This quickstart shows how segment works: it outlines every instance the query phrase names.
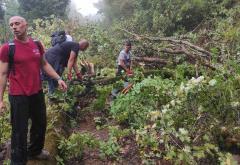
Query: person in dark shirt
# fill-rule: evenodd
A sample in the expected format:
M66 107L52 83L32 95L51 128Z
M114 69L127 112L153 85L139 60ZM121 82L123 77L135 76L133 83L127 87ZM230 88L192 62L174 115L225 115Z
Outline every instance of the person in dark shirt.
M65 68L67 67L68 71L67 72L67 76L68 80L72 80L72 69L74 70L78 79L82 79L82 76L79 69L78 68L77 63L77 59L79 51L84 51L88 48L89 44L88 40L83 39L78 43L69 41L58 44L51 48L46 51L45 55L46 59L49 63L61 77L63 73ZM57 81L44 74L44 78L48 81L48 90L49 94L53 94L56 87L57 87Z

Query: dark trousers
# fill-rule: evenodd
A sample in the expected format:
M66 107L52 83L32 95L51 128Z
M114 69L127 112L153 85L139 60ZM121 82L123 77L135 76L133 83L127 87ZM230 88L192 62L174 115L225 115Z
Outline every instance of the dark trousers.
M51 78L45 74L45 76L46 78L44 79L48 81L48 94L50 94L50 95L54 93L55 90L58 86L58 82L54 79ZM56 62L54 65L51 66L55 69L54 70L60 75L58 76L62 76L63 72L64 72L64 68L63 65Z
M55 90L58 86L58 82L57 81L53 79L49 79L48 82L48 94L50 94L50 95L54 93Z
M124 68L120 65L118 65L117 69L116 76L119 76L123 74L123 71L125 73L126 72ZM126 65L127 69L130 69L130 66L128 65Z
M41 90L39 93L29 96L25 96L21 95L15 96L9 95L9 99L11 110L11 123L12 127L11 146L11 165L25 165L27 161L27 156L34 156L40 154L44 146L46 127L46 107L43 93ZM31 118L30 138L29 145L27 145L28 121Z

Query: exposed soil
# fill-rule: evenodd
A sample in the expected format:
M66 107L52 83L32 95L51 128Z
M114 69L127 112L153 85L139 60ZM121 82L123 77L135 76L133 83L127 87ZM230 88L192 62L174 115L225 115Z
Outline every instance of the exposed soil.
M100 157L100 154L98 149L86 148L84 149L82 158L80 159L75 159L69 160L65 163L68 165L99 165L122 164L132 165L137 164L141 164L141 159L140 159L138 151L136 141L135 143L134 137L128 136L130 137L125 137L119 140L119 145L120 143L121 147L118 160L113 160L109 158L104 158ZM110 101L107 97L105 109L104 110L92 111L87 112L83 109L89 106L95 98L96 97L92 94L87 96L85 96L80 98L77 106L79 111L77 115L79 119L78 118L78 122L77 127L72 129L71 132L75 132L86 133L90 134L97 139L103 141L107 141L109 137L108 128L105 128L97 129L96 121L95 123L94 118L98 117L102 119L107 119L108 117L108 110L110 105ZM110 125L115 125L114 121L105 120L105 124Z
M98 130L96 129L96 125L94 119L94 118L96 114L88 114L85 118L79 122L79 127L72 130L75 132L86 133L93 135L96 139L103 141L107 141L108 139L108 131L106 128ZM96 149L85 148L83 152L83 156L81 160L75 160L71 160L65 164L76 164L93 165L91 164L98 165L102 165L107 163L106 160L102 160L99 155L99 151Z
M121 149L119 155L120 160L112 160L108 158L101 158L98 149L95 149L85 148L82 159L80 160L70 160L65 164L69 165L73 165L77 164L84 165L108 165L116 163L117 164L126 164L128 165L141 164L141 160L139 157L139 155L136 142L134 141L133 137L123 137L119 142L121 146ZM109 137L108 136L108 129L106 128L100 129L96 129L96 125L94 119L94 117L98 117L95 115L99 115L99 113L91 113L86 116L85 119L80 121L79 123L79 127L71 130L75 132L86 133L92 134L95 138L100 140L103 141L107 141Z

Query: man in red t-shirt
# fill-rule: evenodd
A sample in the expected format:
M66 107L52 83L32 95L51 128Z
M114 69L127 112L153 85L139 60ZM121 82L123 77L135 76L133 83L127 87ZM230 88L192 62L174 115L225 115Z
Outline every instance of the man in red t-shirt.
M11 113L11 123L12 127L11 144L11 164L18 164L25 165L28 157L35 158L45 159L49 157L49 153L47 151L43 150L46 130L46 107L43 94L40 73L41 68L50 76L58 81L60 88L65 91L67 87L65 83L61 78L48 63L43 56L44 52L43 46L40 43L40 49L31 38L27 36L27 21L22 17L18 16L14 16L9 19L10 30L11 29L15 37L14 39L15 49L13 67L13 69L9 70L9 44L7 43L0 48L0 112L4 106L3 97L7 82L7 77L9 81L9 98ZM27 147L27 143L28 121L29 117L32 122L30 132L30 141L28 149Z

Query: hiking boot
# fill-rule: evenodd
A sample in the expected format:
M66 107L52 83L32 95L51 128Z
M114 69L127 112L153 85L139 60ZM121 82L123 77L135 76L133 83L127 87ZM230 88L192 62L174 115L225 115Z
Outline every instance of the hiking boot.
M48 151L44 150L42 150L41 153L35 156L29 156L28 159L31 160L35 159L36 160L46 160L50 159L50 153Z

